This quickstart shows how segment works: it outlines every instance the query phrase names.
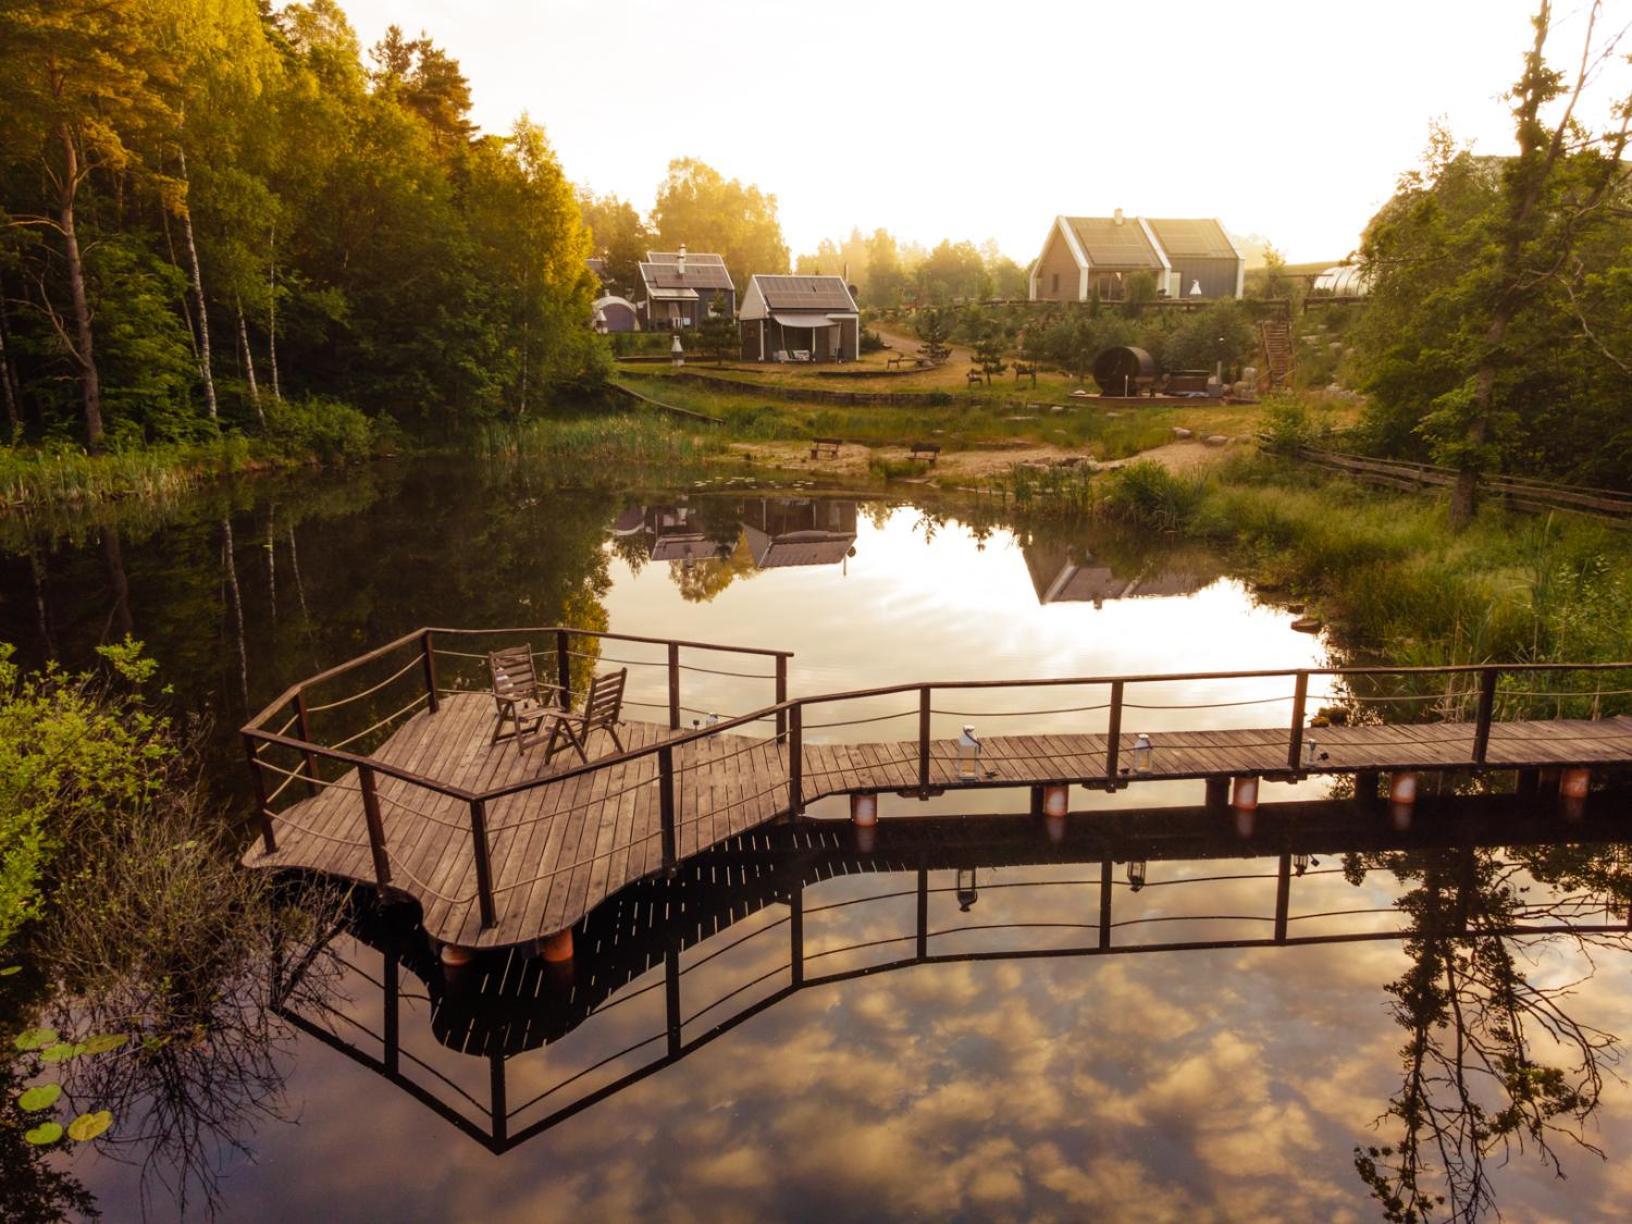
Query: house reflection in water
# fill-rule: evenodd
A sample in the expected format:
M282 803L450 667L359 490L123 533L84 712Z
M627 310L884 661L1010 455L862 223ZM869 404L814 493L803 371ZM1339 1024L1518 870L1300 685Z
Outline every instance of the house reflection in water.
M854 500L815 498L758 498L741 500L705 500L697 503L628 507L613 522L611 534L625 541L644 536L651 561L667 561L688 569L700 562L723 562L734 558L744 563L742 568L767 569L803 566L842 565L855 553L857 504Z
M1091 602L1097 607L1107 600L1128 598L1187 595L1201 590L1216 578L1216 570L1203 564L1201 559L1157 554L1137 557L1130 563L1112 563L1083 545L1050 542L1030 542L1023 546L1024 557L1039 603Z

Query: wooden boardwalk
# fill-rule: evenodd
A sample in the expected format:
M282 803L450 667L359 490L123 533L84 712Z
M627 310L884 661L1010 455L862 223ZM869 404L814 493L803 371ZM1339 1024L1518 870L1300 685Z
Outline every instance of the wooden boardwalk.
M1632 762L1632 718L1496 722L1460 722L1322 727L1301 733L1316 742L1309 760L1290 766L1288 728L1152 732L1153 759L1147 772L1131 773L1133 736L1099 733L984 737L979 776L960 778L955 741L929 738L842 744L800 742L796 702L792 733L781 740L766 727L773 715L699 734L645 722L627 722L624 754L598 734L590 752L608 754L606 766L580 770L574 757L543 767L542 751L489 742L495 714L491 695L465 692L441 695L438 708L414 713L358 765L332 778L291 774L290 783L312 793L268 815L267 836L243 856L249 866L306 869L382 886L418 901L426 930L445 943L468 947L515 946L568 928L623 886L830 795L1074 784L1107 789L1142 781L1470 768L1520 769Z

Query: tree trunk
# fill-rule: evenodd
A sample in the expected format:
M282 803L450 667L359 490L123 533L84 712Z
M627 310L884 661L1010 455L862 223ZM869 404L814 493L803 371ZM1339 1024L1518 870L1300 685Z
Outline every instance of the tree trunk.
M259 423L264 430L266 424L260 401L252 352L249 342L246 320L240 299L235 294L235 303L237 311L239 338L245 362L245 370L249 397Z
M237 650L240 688L245 710L249 703L247 665L247 650L243 607L234 554L235 548L230 518L222 518L223 539L222 550L224 576L228 598L227 602L233 618L233 626Z
M79 370L87 451L93 455L102 453L104 436L98 372L94 360L92 319L87 297L83 264L75 226L75 198L80 177L77 150L68 124L59 125L58 135L64 149L65 169L59 206L59 223L64 239L65 259L73 304L76 328L73 351Z
M197 322L199 342L199 363L209 419L214 423L218 423L218 408L211 363L211 354L206 305L189 204L181 213L184 238L190 262L191 277L198 317ZM184 184L188 182L185 153L178 150L181 175Z
M9 429L9 442L14 446L22 440L22 423L19 411L17 385L14 377L11 357L7 346L9 321L4 308L4 289L0 285L0 389L2 389Z
M276 238L274 225L270 234L269 268L268 332L270 381L272 395L275 400L281 400L276 347L277 318L276 313L277 284L276 279Z
M134 635L134 625L130 602L128 581L117 528L110 525L102 529L101 540L109 587L113 595L114 603L110 615L110 624L115 630L115 640L123 640Z

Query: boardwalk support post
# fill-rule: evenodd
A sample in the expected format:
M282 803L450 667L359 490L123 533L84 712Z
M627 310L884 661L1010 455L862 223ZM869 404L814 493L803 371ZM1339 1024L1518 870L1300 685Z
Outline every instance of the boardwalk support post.
M1258 805L1259 789L1259 778L1255 776L1239 776L1233 779L1231 806L1240 813L1254 811Z
M787 711L788 723L788 742L789 814L796 819L802 814L804 807L802 791L802 705L795 704Z
M375 771L366 764L358 767L360 789L370 847L375 871L377 885L382 892L390 883L390 869L376 787Z
M1482 670L1473 749L1473 762L1481 767L1486 763L1500 669L1488 667Z
M1109 790L1117 789L1119 774L1119 758L1124 687L1124 682L1120 680L1112 681L1106 753L1106 774Z
M672 642L668 644L667 656L669 723L671 730L678 730L681 725L679 643Z
M301 740L306 744L312 744L307 703L303 687L297 690L294 698L298 732ZM309 795L316 796L319 792L318 778L315 753L308 749L303 752L304 763L303 770L307 779L306 785Z
M425 629L421 637L421 651L423 672L428 699L427 707L430 713L439 712L439 699L433 635L431 629Z
M1415 803L1418 792L1418 775L1413 771L1400 771L1391 774L1389 780L1389 800L1392 805L1410 806Z
M1276 899L1276 908L1274 920L1274 939L1276 943L1285 943L1288 934L1289 898L1291 871L1291 854L1282 854L1279 859L1277 874Z
M661 839L663 863L666 868L672 870L677 862L673 750L671 746L665 745L658 749L660 798Z
M859 793L850 796L850 812L852 824L859 828L870 828L877 824L877 795L873 793Z
M919 721L919 785L925 799L930 787L930 746L931 724L931 689L927 686L920 688Z
M1113 879L1113 862L1107 858L1101 862L1099 905L1098 948L1106 949L1111 946Z
M787 656L778 654L775 661L775 703L781 707L787 700ZM778 709L775 722L777 739L779 743L785 742L786 738L788 713L785 709Z
M277 850L268 804L264 774L259 757L258 745L252 736L245 734L243 737L248 761L254 778L257 800L256 812L263 843L263 851L269 855Z
M1589 793L1591 773L1590 769L1583 767L1565 768L1560 774L1559 793L1565 799L1585 799Z
M1300 670L1296 673L1293 700L1288 756L1288 768L1295 773L1302 773L1302 766L1304 727L1308 682L1308 671Z
M470 815L474 863L477 881L477 895L481 926L484 930L496 925L495 906L486 822L486 803L480 798L470 801Z
M1225 777L1210 777L1205 780L1205 803L1208 808L1221 809L1227 806L1229 797L1229 779Z
M571 710L571 700L570 632L564 629L557 629L556 636L558 707L564 710Z

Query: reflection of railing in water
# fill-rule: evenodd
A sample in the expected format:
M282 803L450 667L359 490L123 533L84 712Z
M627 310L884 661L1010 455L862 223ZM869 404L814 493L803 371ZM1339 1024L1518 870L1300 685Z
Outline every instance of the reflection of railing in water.
M1081 785L1114 791L1142 777L1227 779L1236 775L1297 780L1312 774L1406 769L1533 768L1540 764L1620 763L1632 759L1632 724L1605 722L1600 730L1502 722L1503 704L1550 695L1590 703L1593 716L1625 689L1603 690L1596 677L1632 664L1519 664L1414 668L1358 667L902 684L788 700L786 652L727 647L549 627L489 631L425 629L294 687L243 729L259 791L264 852L274 855L279 824L324 844L297 864L398 888L419 900L439 937L464 944L518 943L564 929L598 899L536 907L510 902L510 892L562 887L585 898L574 873L619 871L632 878L670 867L711 842L804 808L825 795L898 791L927 795L952 787ZM481 659L481 655L437 646L439 637L553 635L562 702L570 699L573 665L603 657L574 647L577 638L663 645L667 663L626 657L607 661L666 668L668 734L591 762L496 785L466 778L467 786L349 749L423 707L434 713L452 691L438 683L437 658ZM1308 729L1311 704L1324 700L1311 682L1408 687L1445 676L1457 702L1472 702L1473 720L1442 722L1442 734L1405 733L1392 724L1357 722L1318 731ZM311 714L378 694L416 670L416 657L353 696L310 706L306 689L403 649L416 656L425 691L408 704L332 746L313 742ZM1172 733L1152 771L1131 760L1124 711L1212 710L1271 705L1289 715L1271 728ZM506 830L581 814L586 823L607 821L612 802L654 809L647 820L615 818L609 846L594 829L585 855L516 864L515 837L495 865L494 840ZM992 738L984 776L965 774L952 742L935 737L935 719L1039 719L1103 713L1105 730ZM681 672L775 683L775 703L704 727L682 732ZM355 791L350 825L317 828L272 805L301 782L314 797L322 790ZM815 734L915 717L916 735L852 756ZM386 821L404 813L448 831L435 856L410 861ZM1093 699L1048 698L1029 708L972 710L973 694L1094 689ZM775 673L681 663L681 651L714 650L774 659ZM1286 684L1290 692L1200 701L1193 688L1247 681ZM1372 702L1441 701L1441 695L1403 692L1376 698L1355 692L1343 699L1362 711ZM493 804L510 799L540 805L529 817L495 822ZM411 728L435 762L438 727L427 722ZM917 698L906 708L856 710L856 705L906 695ZM1189 700L1151 700L1149 688L1184 685ZM1503 676L1527 676L1525 689L1503 695ZM287 769L266 758L272 749L294 754ZM817 706L841 715L807 722L807 708ZM1594 689L1571 688L1577 674L1593 677ZM1536 679L1544 672L1565 678L1551 688ZM294 711L275 729L270 722L288 705ZM772 728L775 734L750 739L749 731ZM722 769L725 760L746 755L748 761ZM267 774L282 780L267 791Z
M319 1019L285 1012L298 1027L394 1082L466 1133L498 1152L513 1147L696 1051L801 990L918 965L1391 941L1414 933L1400 928L1297 933L1298 922L1393 913L1392 906L1293 913L1291 902L1300 874L1293 864L1312 855L1557 844L1612 844L1628 836L1610 801L1593 806L1560 837L1556 812L1512 796L1424 801L1414 828L1401 830L1360 805L1333 801L1273 805L1260 809L1258 828L1249 835L1220 834L1214 814L1204 808L1103 814L1110 819L1076 823L1060 844L1050 844L1022 821L1004 817L913 820L884 827L871 850L857 850L849 830L821 823L771 830L697 859L675 880L644 881L609 900L585 920L570 984L548 967L510 950L481 969L483 982L447 988L422 936L406 938L373 920L360 923L358 940L383 950L384 977L349 966L383 994L383 1032L336 1012L333 1019L382 1050L377 1058ZM664 1026L572 1073L522 1103L509 1106L506 1061L662 989ZM986 893L1099 886L1097 921L1015 921L930 927L931 899L964 891L964 871ZM1116 916L1116 891L1164 890L1273 880L1274 909L1264 913ZM426 982L432 1031L443 1045L489 1063L487 1101L400 1047L401 969ZM835 947L806 948L807 918L915 899L910 930ZM683 1006L686 979L739 949L757 949L786 933L786 954L770 968L689 1010ZM1275 871L1217 872L1132 885L1116 878L1117 864L1274 857ZM1263 923L1265 935L1122 943L1115 932L1141 927L1222 921ZM805 889L843 875L911 872L913 887L805 906ZM955 936L1071 931L1094 933L1080 945L935 950L934 943ZM1631 914L1611 922L1519 922L1492 934L1531 936L1632 932ZM1085 863L1099 869L1070 877L978 883L978 872L1006 866ZM811 972L815 963L910 943L909 955L825 972ZM661 1042L663 1053L567 1100L562 1095ZM730 927L778 904L789 910L742 935L723 936ZM957 883L931 886L931 871L957 870ZM738 1011L710 1021L721 1009L746 996ZM658 966L661 978L625 990ZM706 947L702 956L683 965L683 952ZM711 1026L688 1040L685 1030L701 1022ZM543 1107L548 1112L520 1126L523 1115ZM767 994L753 995L777 977L785 979ZM1584 914L1602 905L1594 898L1576 909ZM1315 867L1309 878L1335 874Z

